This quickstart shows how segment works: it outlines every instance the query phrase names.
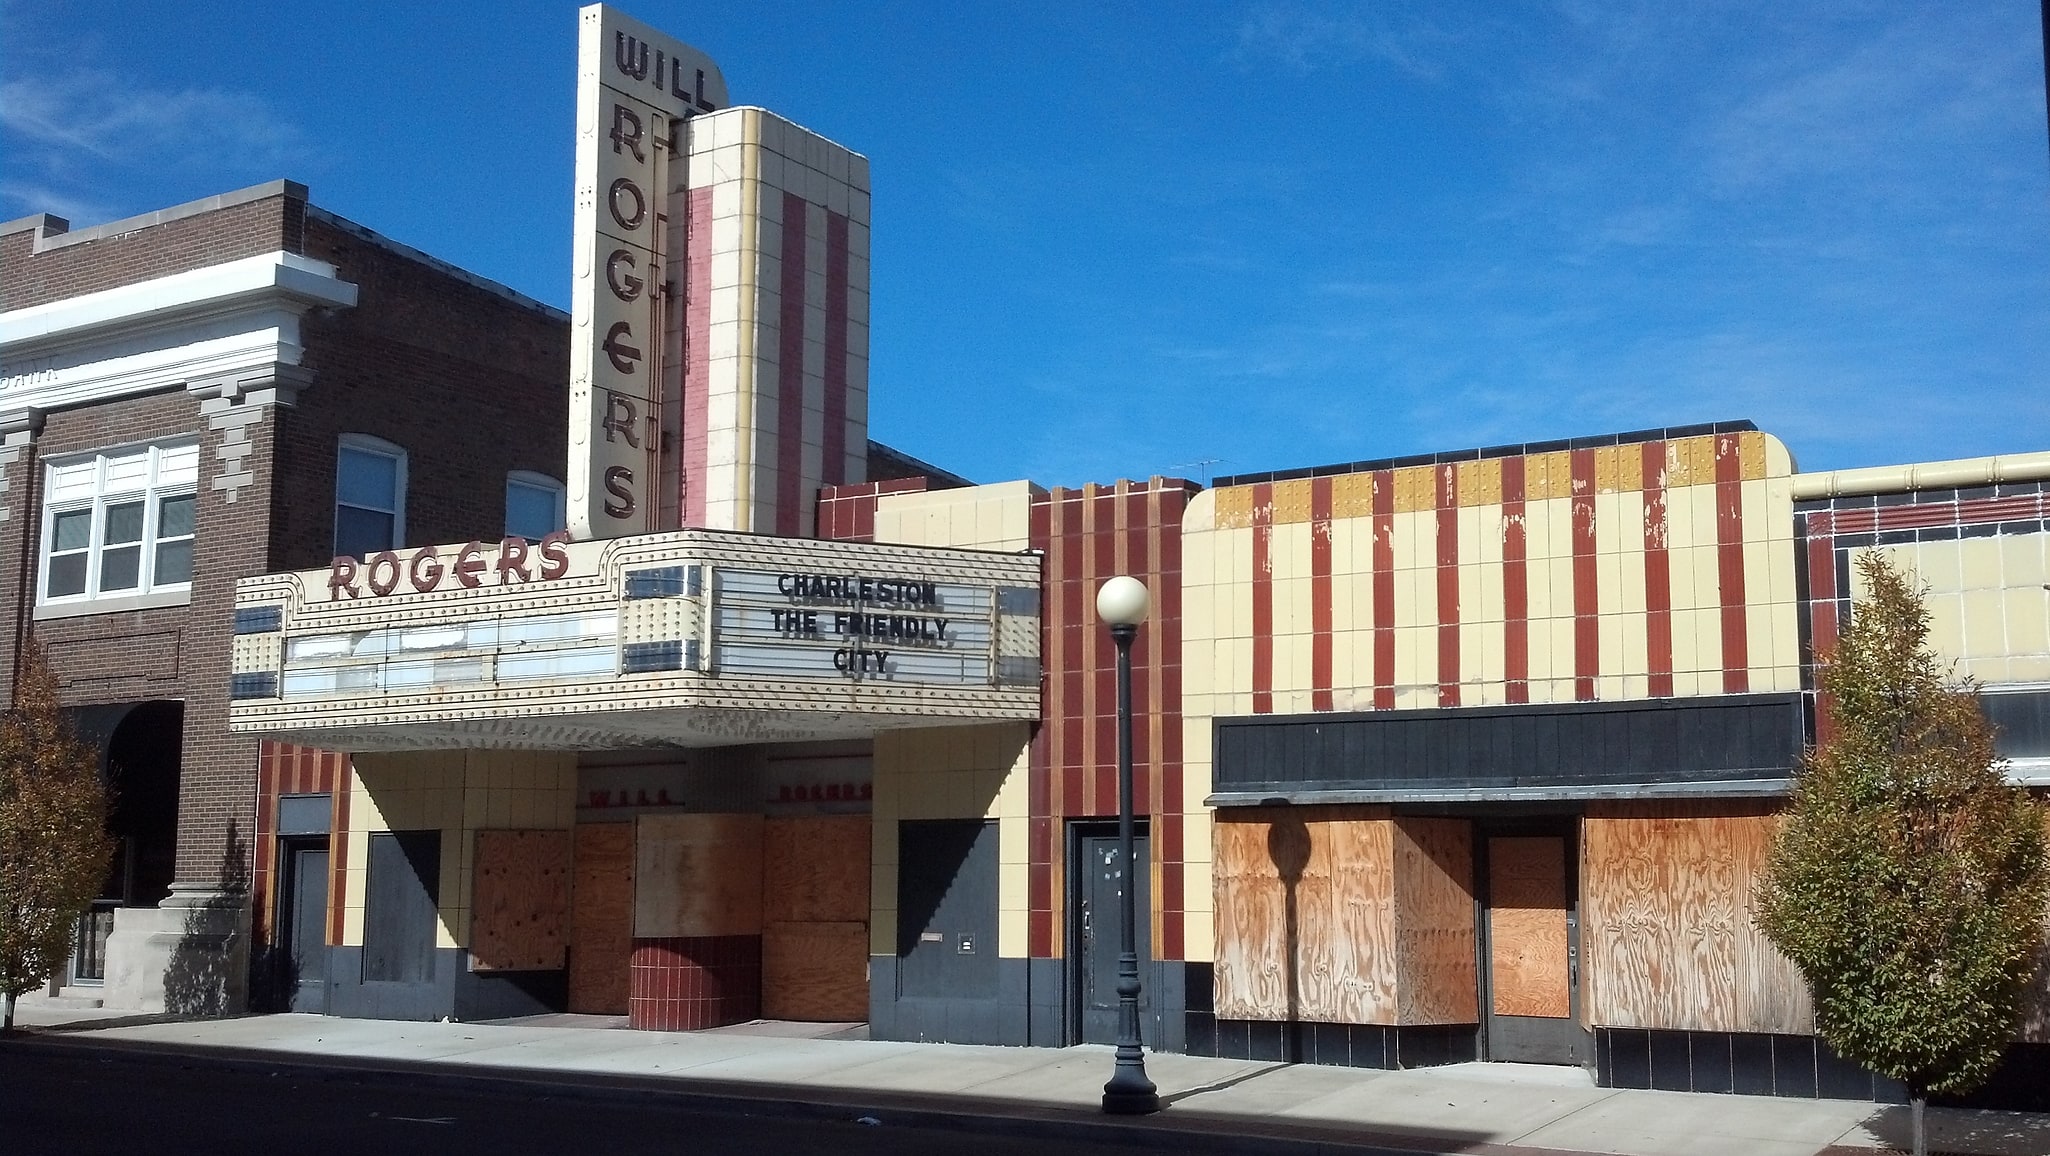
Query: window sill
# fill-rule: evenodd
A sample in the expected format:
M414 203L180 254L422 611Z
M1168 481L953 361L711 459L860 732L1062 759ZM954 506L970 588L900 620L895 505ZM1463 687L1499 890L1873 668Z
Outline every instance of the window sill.
M34 620L42 621L165 607L190 605L191 595L190 590L175 590L136 595L98 598L86 601L37 605L33 613Z

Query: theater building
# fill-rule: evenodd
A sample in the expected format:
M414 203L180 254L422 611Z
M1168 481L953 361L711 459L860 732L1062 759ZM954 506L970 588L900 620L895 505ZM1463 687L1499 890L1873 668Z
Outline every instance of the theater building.
M564 319L307 209L305 253L281 241L273 296L299 325L276 393L151 395L191 407L198 534L249 547L193 574L180 665L131 697L183 698L188 749L203 710L227 756L179 779L178 880L218 865L243 829L258 970L286 1006L338 1015L473 1019L562 1010L623 1015L636 1027L687 1031L761 1017L866 1024L874 1038L1055 1046L1114 1037L1117 900L1137 889L1147 1045L1191 1053L1386 1069L1476 1059L1586 1065L1608 1086L1889 1098L1899 1092L1820 1045L1802 980L1751 923L1756 877L1803 752L1828 730L1815 674L1856 601L1850 558L1889 550L1928 584L1937 646L1979 682L2018 781L2050 787L2050 453L1803 475L1784 444L1742 421L1218 479L969 485L868 441L868 162L770 111L729 104L718 66L692 48L598 5L581 13L575 304ZM386 266L435 281L478 327L531 317L534 361L497 369L556 399L510 441L349 427L334 415L295 433L348 362L315 341L397 282ZM356 432L405 448L412 487L446 464L449 509L371 542L326 539L337 457ZM1117 848L1113 645L1092 609L1096 585L1119 572L1142 577L1154 600L1133 652L1138 840L1130 863ZM319 524L272 503L273 538L248 539L208 521L303 483ZM2034 1014L1991 1100L2019 1104L2050 1053L2043 1014ZM560 518L516 525L496 501L538 477L560 480ZM10 503L72 484L10 463ZM67 435L49 470L134 435ZM383 506L347 502L332 525L382 526ZM137 631L169 612L151 603L103 619ZM244 443L212 416L263 406ZM28 568L46 588L68 569L56 550ZM264 483L273 442L304 456ZM16 462L44 461L41 445L12 434Z

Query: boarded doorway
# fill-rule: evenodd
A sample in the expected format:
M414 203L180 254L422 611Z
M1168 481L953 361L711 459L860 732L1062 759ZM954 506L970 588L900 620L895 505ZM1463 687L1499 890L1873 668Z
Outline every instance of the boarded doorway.
M1491 831L1484 840L1483 941L1479 955L1485 980L1483 1007L1486 1056L1489 1060L1583 1065L1591 1059L1590 1035L1581 1027L1577 956L1577 888L1571 827L1561 823Z
M574 831L567 1007L574 1013L621 1015L628 1014L634 895L634 824L630 822L578 823Z

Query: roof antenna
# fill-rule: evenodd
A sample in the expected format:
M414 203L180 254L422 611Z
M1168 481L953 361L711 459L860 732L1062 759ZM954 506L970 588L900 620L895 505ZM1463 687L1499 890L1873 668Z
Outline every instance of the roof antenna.
M1208 489L1212 472L1211 467L1218 464L1227 464L1232 460L1219 457L1209 457L1169 466L1162 472L1172 475L1191 468L1198 470L1201 474L1200 483ZM2044 1L2050 4L2050 0Z

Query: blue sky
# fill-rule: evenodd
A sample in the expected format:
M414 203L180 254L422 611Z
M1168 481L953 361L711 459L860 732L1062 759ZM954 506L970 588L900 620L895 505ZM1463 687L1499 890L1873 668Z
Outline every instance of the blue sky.
M874 189L873 436L982 481L1024 476L1053 485L1161 473L1231 473L1742 417L1784 438L1805 470L2050 449L2050 174L2038 5L2024 0L1935 3L1555 3L691 4L635 0L625 10L711 53L738 101L772 108L871 157ZM0 0L0 219L51 210L84 226L283 176L307 182L318 205L548 302L568 304L575 3L145 3Z

